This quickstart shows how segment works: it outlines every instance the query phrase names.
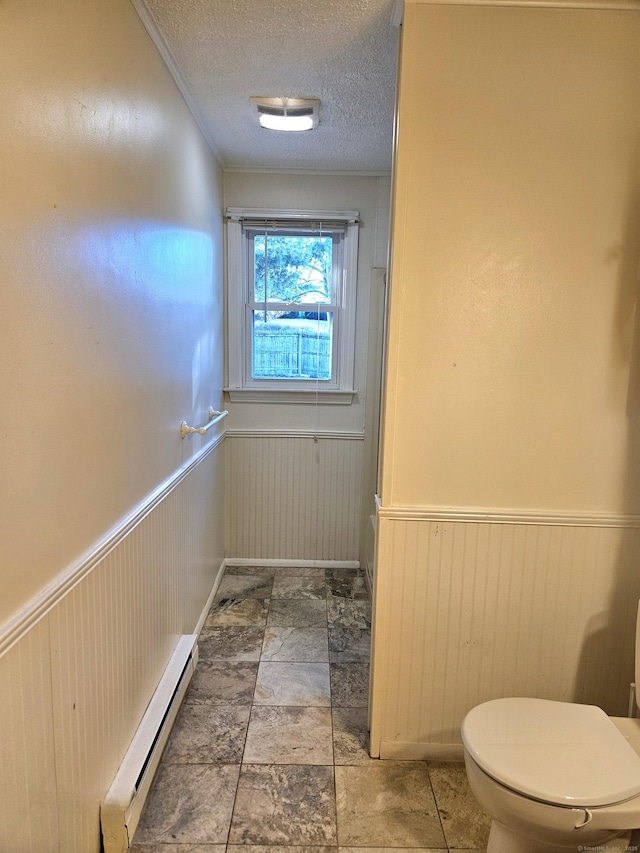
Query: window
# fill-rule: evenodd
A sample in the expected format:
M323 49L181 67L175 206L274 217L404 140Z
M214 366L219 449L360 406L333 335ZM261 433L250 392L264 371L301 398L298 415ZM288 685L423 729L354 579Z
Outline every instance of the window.
M299 402L351 403L353 392L358 212L265 211L231 208L227 210L228 354L229 382L227 389L232 399Z

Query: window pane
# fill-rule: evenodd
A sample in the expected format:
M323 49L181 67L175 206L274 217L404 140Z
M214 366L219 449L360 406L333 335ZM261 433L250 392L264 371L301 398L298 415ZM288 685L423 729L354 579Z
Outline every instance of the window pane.
M331 380L332 322L332 312L315 311L299 312L266 312L257 310L252 312L252 379L268 378L277 379L281 378L305 380Z
M254 301L262 302L266 301L331 303L332 259L333 238L329 236L301 235L295 236L264 234L256 234L253 241L254 251ZM265 301L265 238L267 246L267 292Z

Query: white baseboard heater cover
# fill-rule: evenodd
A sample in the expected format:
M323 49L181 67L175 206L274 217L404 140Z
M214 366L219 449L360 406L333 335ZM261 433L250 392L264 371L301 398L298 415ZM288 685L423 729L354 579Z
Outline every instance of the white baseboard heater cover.
M157 687L108 793L101 806L100 813L104 853L126 853L132 841L153 779L176 716L198 660L197 634L181 636Z

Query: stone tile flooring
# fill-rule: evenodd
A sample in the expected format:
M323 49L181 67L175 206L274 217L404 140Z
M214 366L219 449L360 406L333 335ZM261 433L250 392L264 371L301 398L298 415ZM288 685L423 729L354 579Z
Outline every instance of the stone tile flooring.
M170 737L130 853L337 853L405 853L429 850L485 850L489 824L468 789L463 765L439 762L373 761L366 751L370 621L370 607L361 572L339 569L239 567L227 569L199 640L199 663Z

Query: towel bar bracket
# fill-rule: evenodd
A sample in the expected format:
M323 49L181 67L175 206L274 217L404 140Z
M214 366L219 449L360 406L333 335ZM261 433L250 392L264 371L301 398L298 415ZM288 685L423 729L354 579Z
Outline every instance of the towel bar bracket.
M205 426L198 428L188 426L187 421L182 421L180 427L180 434L182 440L189 434L197 433L203 436L212 427L228 415L228 410L218 411L215 410L211 407L209 407L208 414L208 422Z

